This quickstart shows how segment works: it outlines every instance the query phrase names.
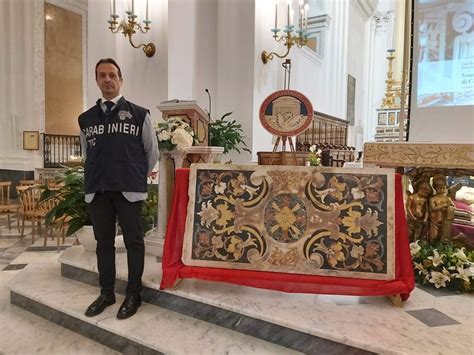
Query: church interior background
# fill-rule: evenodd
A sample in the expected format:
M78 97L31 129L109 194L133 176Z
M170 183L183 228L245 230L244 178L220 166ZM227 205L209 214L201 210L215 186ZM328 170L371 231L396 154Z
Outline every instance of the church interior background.
M124 79L122 95L149 109L154 122L161 121L168 105L191 102L214 121L228 112L242 126L248 151L226 153L223 159L242 165L267 163L277 139L261 125L259 113L261 103L276 90L289 89L304 93L314 108L314 123L295 139L296 154L305 164L310 144L329 152L329 165L359 168L368 152L363 146L369 142L389 143L407 140L410 80L407 75L410 53L407 15L413 5L411 0L233 0L0 0L3 52L0 61L0 183L10 181L12 203L20 203L15 191L22 181L48 179L57 174L60 163L67 163L79 157L77 116L95 103L100 94L94 78L94 66L100 58L112 57L120 64ZM176 287L160 291L162 253L147 253L144 280L150 298L133 319L120 323L107 311L92 322L81 314L97 290L93 280L97 272L94 253L86 252L73 235L53 242L41 229L35 241L30 223L23 234L0 206L0 319L4 329L0 335L0 353L103 354L120 352L131 353L223 354L358 353L416 354L421 353L472 354L474 318L473 286L467 294L417 283L408 300L397 306L383 296L289 293L188 278ZM289 5L296 10L292 20L298 26L300 8L309 38L303 47L293 46L285 59L276 57L263 64L261 51L284 53L287 48L275 41L270 30L286 20ZM148 34L134 33L134 43L154 43L157 52L150 58L120 33L112 34L108 23L114 10L122 16L131 5L138 17L152 20ZM463 184L464 203L474 205L473 195L474 151L472 141L445 141L467 145L466 160L427 165ZM421 179L412 165L396 159L395 154L372 160L373 166L391 167L407 174L402 183L406 200L414 190L408 185ZM474 3L470 0L443 1L415 0L420 4L438 6L442 25L446 6L454 13L464 6L470 11L471 38L474 26ZM474 209L455 215L468 242L463 247L472 253L474 242ZM150 250L162 245L167 223L159 223L150 239ZM126 280L126 259L119 246L117 261L118 280ZM160 192L159 213L171 206L171 195ZM158 167L161 190L165 176L172 182L162 160ZM470 259L465 276L474 285L474 259ZM471 109L471 126L459 128L474 132Z

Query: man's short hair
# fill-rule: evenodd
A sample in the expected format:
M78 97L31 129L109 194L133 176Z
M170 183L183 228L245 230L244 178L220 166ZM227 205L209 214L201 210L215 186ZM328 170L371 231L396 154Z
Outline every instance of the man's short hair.
M113 65L117 68L118 72L119 78L122 79L122 75L121 70L119 66L114 59L110 58L103 58L105 59L100 59L97 63L95 69L95 76L97 81L97 69L100 64L108 63Z

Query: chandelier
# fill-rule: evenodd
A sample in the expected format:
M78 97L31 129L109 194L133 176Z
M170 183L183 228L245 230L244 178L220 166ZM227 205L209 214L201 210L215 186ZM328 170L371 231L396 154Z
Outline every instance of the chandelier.
M128 8L125 12L127 19L120 20L120 16L116 12L116 0L110 0L110 19L108 22L110 31L115 34L121 31L124 36L128 38L131 45L135 48L142 48L147 57L153 57L156 51L156 46L152 43L135 45L132 40L132 36L138 31L145 34L152 28L150 26L151 22L148 15L149 11L148 0L146 0L146 15L143 21L144 26L142 27L138 21L138 17L135 12L135 0L131 0Z
M298 16L299 20L299 27L295 31L294 18L293 0L287 0L287 4L286 23L283 29L278 28L278 6L279 0L275 0L275 21L274 26L271 30L274 40L278 43L282 42L287 49L286 53L281 55L275 52L262 51L261 56L262 62L265 64L275 56L279 58L285 58L289 53L292 46L296 44L300 48L307 44L308 11L310 6L303 0L299 0Z

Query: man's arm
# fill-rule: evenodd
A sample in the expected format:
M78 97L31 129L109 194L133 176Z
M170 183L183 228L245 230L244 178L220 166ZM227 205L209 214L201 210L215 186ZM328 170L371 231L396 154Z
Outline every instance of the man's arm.
M147 113L143 125L142 138L142 142L144 150L147 156L148 164L148 174L150 174L158 161L159 157L158 143L157 140L156 135L151 122L151 118L149 113Z
M82 154L83 160L84 162L86 159L87 153L87 142L86 137L82 130L80 130L80 142Z

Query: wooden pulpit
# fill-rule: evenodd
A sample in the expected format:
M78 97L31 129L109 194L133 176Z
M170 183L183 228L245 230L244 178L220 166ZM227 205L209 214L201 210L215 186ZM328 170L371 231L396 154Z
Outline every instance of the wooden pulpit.
M201 107L196 104L196 101L183 100L175 99L177 100L166 101L160 104L158 107L162 112L164 121L165 120L172 117L175 118L180 118L191 126L195 134L196 140L194 144L196 146L208 146L208 128L209 118L206 112Z

